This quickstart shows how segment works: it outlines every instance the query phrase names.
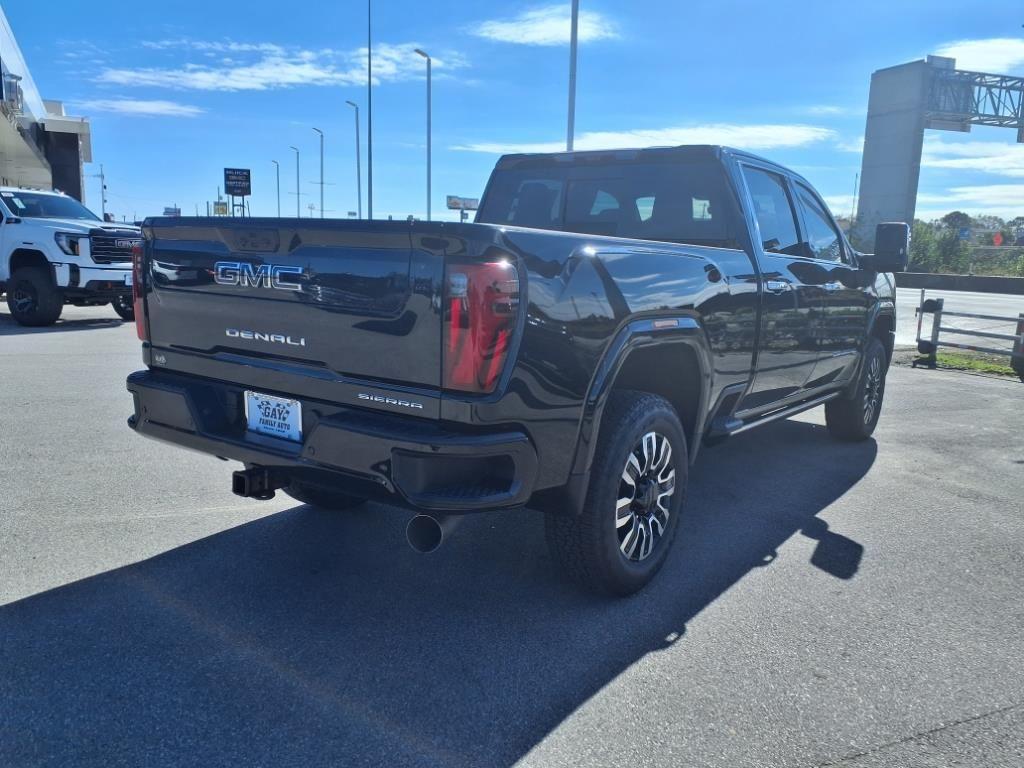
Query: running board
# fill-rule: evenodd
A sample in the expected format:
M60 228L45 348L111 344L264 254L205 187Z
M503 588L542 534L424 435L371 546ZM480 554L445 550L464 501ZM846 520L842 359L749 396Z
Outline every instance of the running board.
M750 421L745 421L735 418L730 419L724 422L719 429L714 431L709 437L713 439L719 439L729 436L739 434L753 428L779 420L785 419L816 407L838 397L843 393L835 391L817 397L770 413Z

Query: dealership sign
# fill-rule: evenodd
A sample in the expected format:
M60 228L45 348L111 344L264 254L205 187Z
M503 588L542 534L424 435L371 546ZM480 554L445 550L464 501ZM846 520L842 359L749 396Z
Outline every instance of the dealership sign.
M232 196L251 196L251 173L250 169L233 168L224 168L224 184L225 194Z

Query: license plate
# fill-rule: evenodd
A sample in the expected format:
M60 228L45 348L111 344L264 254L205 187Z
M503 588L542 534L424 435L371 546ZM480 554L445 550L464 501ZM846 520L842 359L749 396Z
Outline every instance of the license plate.
M301 405L298 401L245 390L245 408L248 430L260 434L300 442L302 437Z

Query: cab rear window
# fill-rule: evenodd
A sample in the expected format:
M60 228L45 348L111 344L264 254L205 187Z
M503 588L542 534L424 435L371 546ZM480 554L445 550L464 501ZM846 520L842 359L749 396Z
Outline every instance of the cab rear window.
M490 183L477 222L720 247L739 248L735 204L721 165L710 162L653 164L620 163L601 166L496 170Z

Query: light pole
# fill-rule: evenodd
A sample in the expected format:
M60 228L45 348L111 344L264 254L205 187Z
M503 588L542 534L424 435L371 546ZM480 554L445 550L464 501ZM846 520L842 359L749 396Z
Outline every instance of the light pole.
M368 127L367 131L368 147L368 182L367 203L368 219L373 220L373 188L372 184L373 170L372 143L373 138L372 129L372 39L371 12L372 0L367 0L367 61L368 65L367 100Z
M311 129L319 135L320 143L320 179L319 183L320 187L320 208L321 218L324 218L324 134L322 130L315 127Z
M280 166L278 161L272 160L271 162L275 165L276 181L277 207L277 216L279 219L281 215L280 206Z
M432 125L431 121L432 103L432 58L424 51L418 48L414 52L426 59L427 71L427 181L427 206L426 215L427 221L431 221L431 147Z
M92 175L93 178L99 178L101 182L101 211L102 217L105 222L106 218L107 190L105 179L105 175L102 162L100 165L100 173Z
M346 103L355 109L355 135L357 190L357 204L358 218L362 219L361 167L360 135L359 108L357 104L351 100L347 100Z
M301 196L300 179L299 162L300 154L298 148L294 146L289 147L295 152L296 164L296 204L297 218L301 218L301 211L300 206Z
M572 0L571 19L570 54L567 139L567 151L573 151L574 145L575 111L576 91L576 74L578 35L579 0Z

